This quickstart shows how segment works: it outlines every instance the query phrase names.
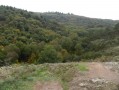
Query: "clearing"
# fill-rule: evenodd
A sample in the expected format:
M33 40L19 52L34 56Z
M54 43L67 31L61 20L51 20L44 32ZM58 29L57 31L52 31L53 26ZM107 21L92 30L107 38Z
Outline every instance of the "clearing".
M32 65L14 65L0 68L0 90L41 90L119 90L119 62L103 62L105 63L97 62L81 62L79 63L66 63L50 64Z

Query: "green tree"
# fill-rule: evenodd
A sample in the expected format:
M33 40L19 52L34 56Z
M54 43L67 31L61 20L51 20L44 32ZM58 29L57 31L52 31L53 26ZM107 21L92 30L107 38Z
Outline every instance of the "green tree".
M114 28L114 29L119 31L119 23L117 23Z
M61 62L59 60L57 51L53 48L54 47L50 45L46 45L43 50L42 52L41 50L40 56L38 60L39 63L50 63Z
M19 55L20 51L18 47L14 44L11 44L5 47L6 56L5 61L5 62L7 65L18 62Z
M62 37L60 42L63 48L67 50L69 53L72 49L73 43L71 39L72 38L67 37L63 37L63 39Z
M4 61L6 57L6 53L0 48L0 66L5 65L5 61Z
M83 49L81 43L77 43L75 47L75 52L77 55L81 55L83 53Z

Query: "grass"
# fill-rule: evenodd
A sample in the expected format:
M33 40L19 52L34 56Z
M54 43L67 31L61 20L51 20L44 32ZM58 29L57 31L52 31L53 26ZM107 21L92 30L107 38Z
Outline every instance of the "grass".
M88 68L86 64L84 63L80 63L76 64L76 66L78 70L83 72L84 71L88 71Z
M3 80L1 81L4 81L0 83L0 90L33 90L33 86L36 82L37 81L44 81L55 80L55 76L54 78L53 75L48 71L47 70L45 66L44 67L42 66L29 65L27 66L22 66L22 68L12 67L12 70L10 71L15 70L9 75L6 74L6 78ZM10 79L9 77L10 75Z
M64 90L69 90L69 82L73 79L74 73L75 75L76 69L75 64L71 63L70 64L68 63L64 64L59 64L55 65L48 69L58 78L59 78L60 81L62 85Z
M86 65L82 63L78 64L79 63L68 63L62 64L62 63L60 64L50 64L34 65L13 65L9 67L2 67L2 69L0 69L0 75L5 77L0 77L0 89L1 90L33 90L33 88L36 82L38 81L42 82L53 81L57 81L62 84L63 90L68 90L69 86L69 82L73 79L74 76L77 71L86 71L88 70Z

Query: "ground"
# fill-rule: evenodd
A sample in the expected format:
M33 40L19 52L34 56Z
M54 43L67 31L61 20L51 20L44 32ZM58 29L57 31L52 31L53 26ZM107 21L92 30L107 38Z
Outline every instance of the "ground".
M70 84L71 84L70 86L70 90L119 90L118 83L119 85L119 73L117 72L112 71L111 68L109 68L108 62L107 65L105 63L101 63L97 62L99 63L95 62L91 62L93 63L88 63L88 65L89 71L85 72L82 73L82 72L77 73L75 77L73 79Z
M34 90L63 90L62 86L58 83L60 82L47 82L43 83L37 82L35 86L34 85Z
M22 65L16 66L17 65L10 67L1 67L0 72L0 90L41 90L119 90L119 62L104 62L106 63L98 62L81 62L79 63L66 63L52 64L34 65L27 65L20 66ZM14 81L16 82L13 82Z
M111 68L109 68L108 62L107 65L104 63L94 62L90 63L86 63L88 67L89 70L84 72L78 71L80 72L77 72L74 78L72 78L74 79L70 81L70 85L69 90L118 90L119 88L115 86L119 84L119 73L117 72L112 71ZM58 82L46 82L48 83L40 84L42 83L38 83L34 86L36 86L35 90L63 90L61 86Z

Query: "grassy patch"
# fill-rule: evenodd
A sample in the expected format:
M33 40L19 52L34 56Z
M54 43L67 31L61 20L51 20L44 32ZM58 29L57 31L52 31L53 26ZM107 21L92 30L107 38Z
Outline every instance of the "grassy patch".
M77 65L76 63L76 68L81 71L88 71L88 68L86 64L84 63L78 63Z
M53 66L49 68L49 72L50 71L58 78L59 78L60 81L62 85L64 90L69 90L69 83L73 78L75 74L76 71L75 64L71 63L70 64L68 63L64 63L66 64L61 64L53 65Z
M48 71L46 66L45 65L43 66L28 65L29 66L22 66L24 67L17 69L19 68L16 68L12 67L14 71L12 72L14 73L10 73L12 74L7 76L6 74L6 78L6 79L2 82L0 84L0 90L33 90L33 88L34 84L38 81L46 81L55 80L56 78ZM8 77L10 76L12 78L7 78Z
M0 90L32 90L32 88L33 84L28 81L22 80L8 80L10 81L6 81L0 84Z
M33 87L37 81L43 82L50 81L58 81L63 86L63 90L68 90L69 88L69 83L73 78L75 74L78 70L82 71L86 71L88 70L85 64L72 63L68 63L62 64L63 63L59 64L50 64L34 65L26 65L12 66L6 69L6 67L1 70L0 71L1 75L3 71L4 71L3 75L5 76L3 80L3 78L0 78L0 81L3 81L1 82L0 83L0 90L33 90ZM10 71L9 72L9 73L6 72Z

